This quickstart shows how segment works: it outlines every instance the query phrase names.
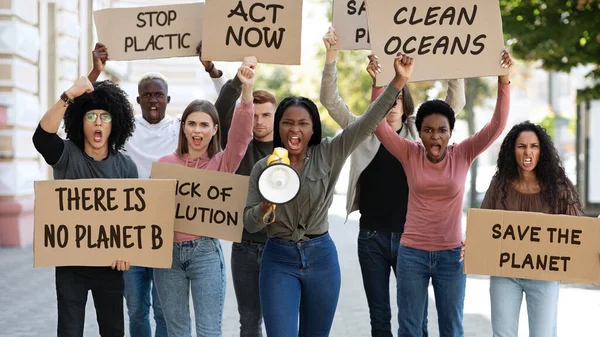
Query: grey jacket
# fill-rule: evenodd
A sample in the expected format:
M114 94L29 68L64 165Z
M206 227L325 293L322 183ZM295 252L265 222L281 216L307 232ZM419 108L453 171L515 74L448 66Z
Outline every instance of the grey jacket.
M274 223L267 225L263 222L263 215L258 207L262 199L257 187L259 174L266 168L266 158L261 159L253 168L250 177L247 200L244 216L244 227L251 233L257 232L266 227L269 238L276 238L295 242L308 239L305 235L318 235L328 231L328 211L333 199L334 188L342 168L346 159L365 139L371 135L395 102L396 98L400 91L392 86L388 86L380 97L375 100L364 114L335 137L323 139L320 144L309 147L303 168L300 173L301 185L300 191L295 199L286 204L277 206L275 212L276 218Z
M328 111L331 117L344 129L360 118L352 113L339 95L337 80L337 74L336 63L325 64L323 71L320 95L320 100L323 105ZM358 184L359 177L375 156L381 143L372 132L356 149L351 156L351 162L347 195L347 216L354 211L359 209L359 199L360 187ZM457 80L449 80L447 94L445 100L453 109L457 114L461 111L465 104L465 98L464 79ZM413 113L404 123L399 135L413 141L420 141L419 135L415 125L416 113Z

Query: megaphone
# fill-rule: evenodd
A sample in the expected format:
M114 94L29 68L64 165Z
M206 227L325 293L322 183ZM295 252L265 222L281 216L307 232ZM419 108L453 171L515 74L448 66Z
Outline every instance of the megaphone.
M272 204L263 218L264 223L273 223L275 220L275 211L276 205L284 204L294 199L300 191L300 177L298 173L290 164L287 149L277 146L267 160L267 166L260 175L258 179L258 190L263 200Z

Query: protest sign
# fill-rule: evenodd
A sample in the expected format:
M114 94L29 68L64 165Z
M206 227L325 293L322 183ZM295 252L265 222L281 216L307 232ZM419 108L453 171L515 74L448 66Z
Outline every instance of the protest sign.
M175 193L175 231L202 236L206 236L236 242L241 242L243 227L243 215L247 197L249 177L210 170L191 168L180 165L155 162L152 165L151 178L176 179L177 183Z
M112 262L118 259L128 261L131 265L162 268L170 268L172 261L173 229L175 206L174 195L176 180L100 179L80 179L76 180L35 181L34 232L34 267L57 266L110 266Z
M465 256L465 273L507 277L595 284L600 283L600 219L595 218L545 214L539 213L473 209L469 209L467 221L467 242Z
M264 0L260 1L246 0L206 0L202 54L204 60L219 61L240 61L247 56L256 56L260 63L299 65L301 52L302 8L302 0Z
M365 0L366 2L372 52L377 55L382 66L382 72L376 77L377 85L387 85L394 76L393 60L399 51L415 58L415 67L409 82L441 79L453 79L508 74L508 69L502 68L500 62L504 45L499 4L497 0L465 0L458 3L435 0L410 0L400 1L378 0Z
M94 11L94 18L99 41L107 46L111 60L134 60L192 56L196 56L196 47L202 36L202 23L204 15L204 2L184 4L128 8L113 8Z
M332 24L336 31L337 43L333 48L343 50L370 50L371 48L369 36L365 0L333 0L333 15Z

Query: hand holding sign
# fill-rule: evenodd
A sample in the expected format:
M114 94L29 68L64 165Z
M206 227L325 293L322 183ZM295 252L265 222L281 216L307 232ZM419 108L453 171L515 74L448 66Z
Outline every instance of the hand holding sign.
M104 44L97 42L94 49L92 52L92 57L93 71L98 73L99 75L103 70L105 66L106 62L106 61L110 59L108 53L107 48Z
M130 269L130 265L128 261L119 260L115 260L111 265L111 267L113 270L115 269L119 271L126 271Z
M366 69L373 81L373 85L375 85L376 81L376 77L378 73L381 73L381 66L379 63L377 56L373 54L368 55L369 62Z
M502 53L502 58L500 62L502 68L508 68L509 73L508 74L499 76L499 81L504 84L508 84L509 82L509 74L512 67L513 63L512 59L508 51L504 50Z
M83 76L81 76L66 92L67 97L72 100L86 93L94 91L93 85L92 84L87 77Z

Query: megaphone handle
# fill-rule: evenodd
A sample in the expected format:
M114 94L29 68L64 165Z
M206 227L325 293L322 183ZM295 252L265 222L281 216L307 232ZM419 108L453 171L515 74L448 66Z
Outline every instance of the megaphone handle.
M272 204L264 215L263 218L263 223L268 224L272 224L275 220L275 211L276 205L274 204Z

